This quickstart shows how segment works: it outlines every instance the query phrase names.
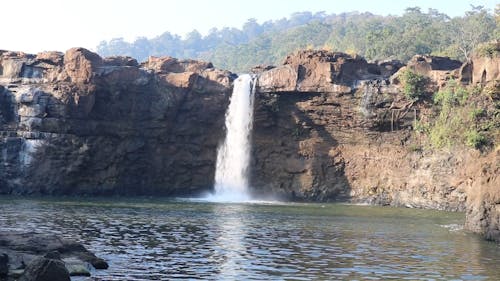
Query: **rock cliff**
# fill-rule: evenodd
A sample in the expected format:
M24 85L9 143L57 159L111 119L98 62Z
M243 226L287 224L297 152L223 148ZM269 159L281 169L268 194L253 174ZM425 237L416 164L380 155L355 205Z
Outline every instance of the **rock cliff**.
M426 93L420 103L403 95L399 72L409 69L430 79L429 92L442 88L451 77L463 82L494 85L498 79L498 58L477 58L467 65L442 57L416 56L405 66L397 61L368 62L359 56L323 51L302 51L287 57L282 65L258 67L254 69L258 74L250 183L254 194L295 200L316 201L348 200L354 202L460 211L467 211L467 228L499 240L500 186L498 175L499 149L487 153L464 147L456 147L442 150L422 148L422 140L413 132L417 119L432 118L431 93ZM232 86L233 74L214 68L210 63L170 58L152 58L141 64L131 58L119 57L102 58L84 49L76 48L64 53L47 52L36 55L0 51L0 149L1 153L0 178L0 193L85 194L129 194L191 195L213 189L216 149L224 134L224 116Z
M404 97L397 73L409 69L429 79L429 91L434 91L444 86L450 78L461 79L466 75L476 82L476 69L471 67L468 74L459 62L440 57L416 56L403 68L397 62L372 64L359 57L353 57L343 54L318 51L304 51L286 59L283 65L263 72L259 79L254 135L254 158L252 178L256 194L270 194L296 200L347 200L387 205L460 211L467 211L467 227L495 239L499 237L499 206L500 182L497 175L500 163L498 150L486 154L470 148L460 146L446 149L422 148L422 139L413 129L417 120L433 117L430 93L425 94L421 103ZM473 67L500 65L500 59L491 59L486 63L479 63L485 58L477 58ZM482 79L481 84L496 83L494 79Z
M0 192L20 194L40 193L49 194L191 194L208 189L213 185L214 164L217 145L223 133L224 114L231 89L231 76L229 72L215 69L208 63L170 58L152 58L140 65L132 58L114 57L104 59L86 49L74 48L63 54L54 52L31 55L20 53L2 52L0 56L0 147L2 164L0 168Z

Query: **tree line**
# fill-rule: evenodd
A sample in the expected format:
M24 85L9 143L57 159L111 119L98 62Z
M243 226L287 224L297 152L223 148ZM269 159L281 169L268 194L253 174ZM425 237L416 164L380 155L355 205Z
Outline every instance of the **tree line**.
M324 49L362 55L369 60L397 59L405 62L415 54L428 54L446 56L464 61L470 59L472 52L480 43L500 39L500 5L496 6L495 12L491 12L481 6L474 6L462 16L452 18L434 9L424 12L418 7L410 7L400 16L383 16L366 13L353 12L337 14L302 12L294 13L289 17L260 24L254 19L248 19L241 29L227 27L220 29L212 28L205 37L195 30L183 37L167 32L151 39L140 37L133 42L128 42L121 38L115 38L108 41L102 41L97 47L98 53L104 56L119 55L131 56L143 62L149 56L171 56L179 58L190 58L211 61L216 67L237 72L246 72L252 67L259 64L280 64L286 55L299 49Z

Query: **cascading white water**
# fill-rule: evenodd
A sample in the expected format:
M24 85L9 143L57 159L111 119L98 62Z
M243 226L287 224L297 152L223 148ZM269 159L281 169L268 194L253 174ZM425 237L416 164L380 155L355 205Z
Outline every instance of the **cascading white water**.
M234 87L229 106L226 115L225 126L226 124L226 137L223 143L218 150L215 178L215 195L211 198L218 201L245 201L250 199L248 191L248 168L250 160L251 144L250 140L253 123L253 108L255 89L255 83L254 79L251 75L245 74L238 77L234 83Z

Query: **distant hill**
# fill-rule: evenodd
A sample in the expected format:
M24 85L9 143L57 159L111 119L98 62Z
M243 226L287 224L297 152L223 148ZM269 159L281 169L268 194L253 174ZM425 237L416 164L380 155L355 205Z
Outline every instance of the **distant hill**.
M97 50L102 56L125 55L144 61L149 56L171 56L179 58L188 58L201 59L213 62L216 67L238 72L247 72L250 67L260 64L280 64L284 57L295 50L308 48L333 50L359 54L370 60L391 59L407 60L415 54L429 54L447 56L464 61L469 58L473 49L480 43L500 38L499 4L493 14L481 6L473 6L464 16L451 18L433 8L423 13L419 7L407 8L402 16L381 16L368 13L360 13L356 12L336 14L301 12L292 14L289 18L265 22L260 24L254 19L248 19L241 29L233 28L211 29L208 35L203 36L196 30L192 31L183 39L178 35L166 32L159 36L151 39L141 37L132 42L127 42L120 38L103 41L98 45Z

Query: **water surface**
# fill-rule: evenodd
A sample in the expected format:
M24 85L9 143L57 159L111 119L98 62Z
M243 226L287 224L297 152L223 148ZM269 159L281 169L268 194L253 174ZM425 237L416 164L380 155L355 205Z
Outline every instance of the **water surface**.
M110 269L94 271L92 280L169 280L173 279L240 280L500 280L500 247L462 230L464 214L422 210L336 204L276 204L250 203L234 204L155 199L90 199L80 200L59 198L55 199L23 199L0 196L0 228L54 233L81 241L92 251L109 262Z

